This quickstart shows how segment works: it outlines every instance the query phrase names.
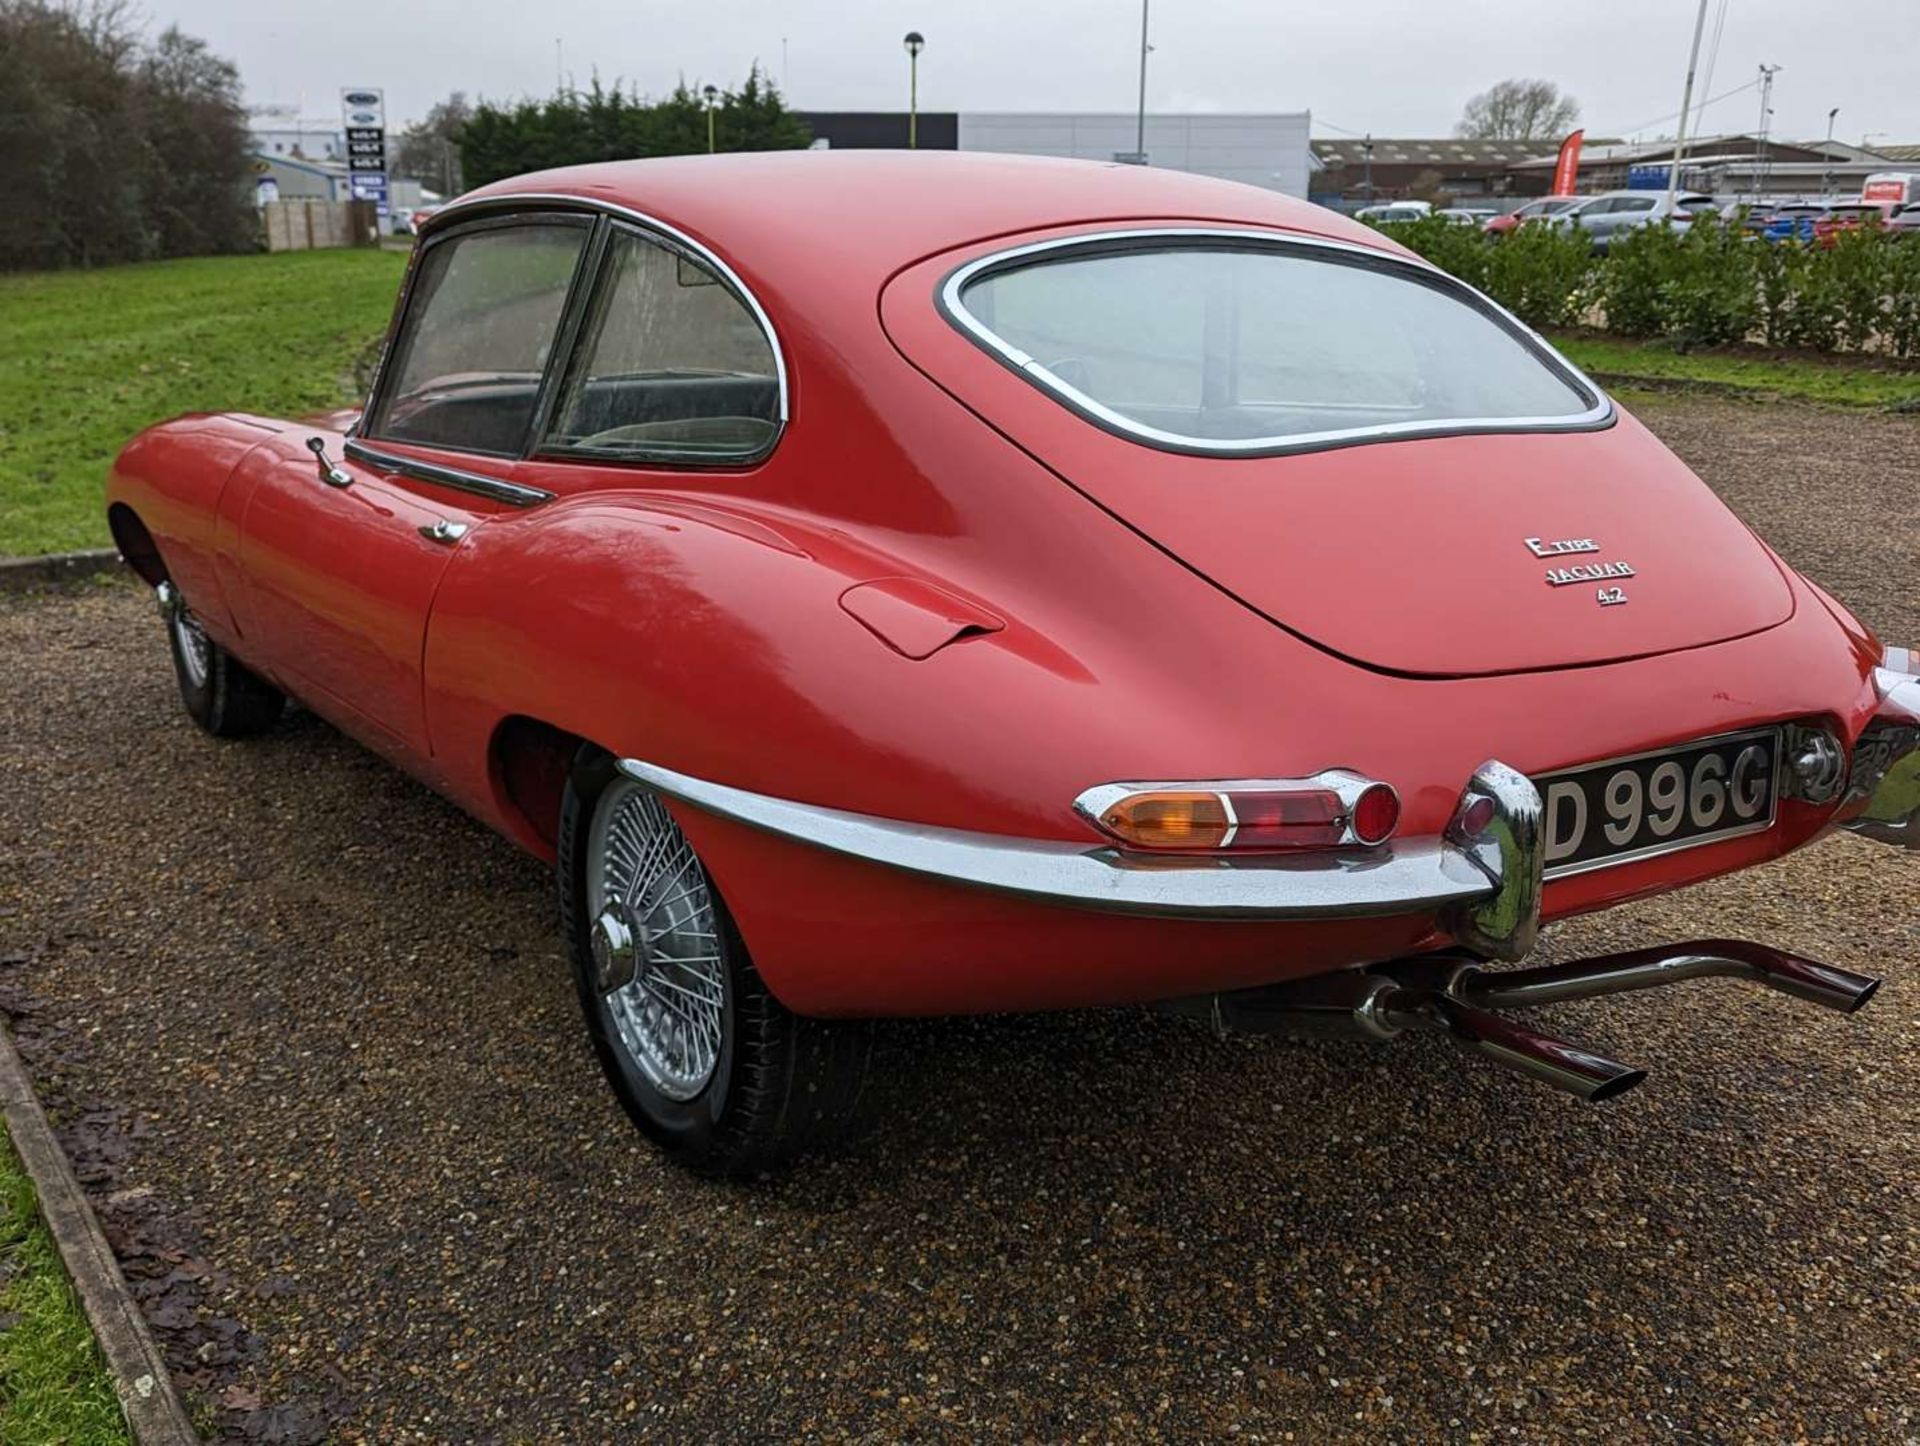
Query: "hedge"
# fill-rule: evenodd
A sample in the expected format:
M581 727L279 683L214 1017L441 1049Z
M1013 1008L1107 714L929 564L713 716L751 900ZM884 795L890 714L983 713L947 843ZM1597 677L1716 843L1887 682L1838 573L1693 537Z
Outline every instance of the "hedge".
M1379 225L1379 230L1500 302L1530 325L1549 328L1597 318L1607 332L1627 338L1662 338L1681 350L1758 340L1777 347L1890 354L1903 359L1920 359L1920 235L1891 235L1868 229L1842 231L1831 247L1767 242L1738 226L1700 223L1679 230L1663 224L1617 235L1607 256L1592 255L1586 234L1569 228L1528 223L1499 238L1438 216Z

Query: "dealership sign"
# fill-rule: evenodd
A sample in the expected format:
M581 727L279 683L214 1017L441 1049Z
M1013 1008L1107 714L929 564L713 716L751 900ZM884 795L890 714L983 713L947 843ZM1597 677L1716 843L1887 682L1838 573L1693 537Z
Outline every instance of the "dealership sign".
M349 174L349 191L353 199L374 201L382 215L386 213L389 194L385 143L384 98L382 90L367 88L347 88L341 92L342 110Z

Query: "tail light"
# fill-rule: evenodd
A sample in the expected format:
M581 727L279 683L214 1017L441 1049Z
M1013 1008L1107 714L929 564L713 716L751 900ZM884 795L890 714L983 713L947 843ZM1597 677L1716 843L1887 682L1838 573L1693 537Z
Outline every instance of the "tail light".
M1276 851L1384 844L1393 834L1400 817L1400 801L1393 787L1345 770L1329 770L1308 778L1174 783L1114 783L1087 790L1075 802L1076 810L1125 847L1150 851Z

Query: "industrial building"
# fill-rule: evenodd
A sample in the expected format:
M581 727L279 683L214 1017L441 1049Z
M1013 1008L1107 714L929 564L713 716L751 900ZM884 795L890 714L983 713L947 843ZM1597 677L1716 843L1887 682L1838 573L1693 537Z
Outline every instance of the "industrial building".
M1144 161L1148 164L1241 182L1305 198L1313 163L1308 141L1310 115L1305 111L1251 114L1146 114L1144 129ZM1056 112L923 112L916 117L918 148L1055 156L1106 161L1135 161L1142 134L1138 115L1131 112L1060 113ZM810 126L820 148L899 148L908 145L909 116L904 112L803 112L800 117Z

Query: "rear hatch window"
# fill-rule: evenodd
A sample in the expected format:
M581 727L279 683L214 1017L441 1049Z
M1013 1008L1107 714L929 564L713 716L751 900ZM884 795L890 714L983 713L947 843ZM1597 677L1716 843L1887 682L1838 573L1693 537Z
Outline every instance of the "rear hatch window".
M1007 254L959 270L942 293L951 317L1000 359L1084 415L1156 447L1243 455L1296 450L1380 436L1595 425L1609 410L1597 392L1502 313L1445 278L1383 254L1325 246L1298 247L1223 234L1112 240Z

